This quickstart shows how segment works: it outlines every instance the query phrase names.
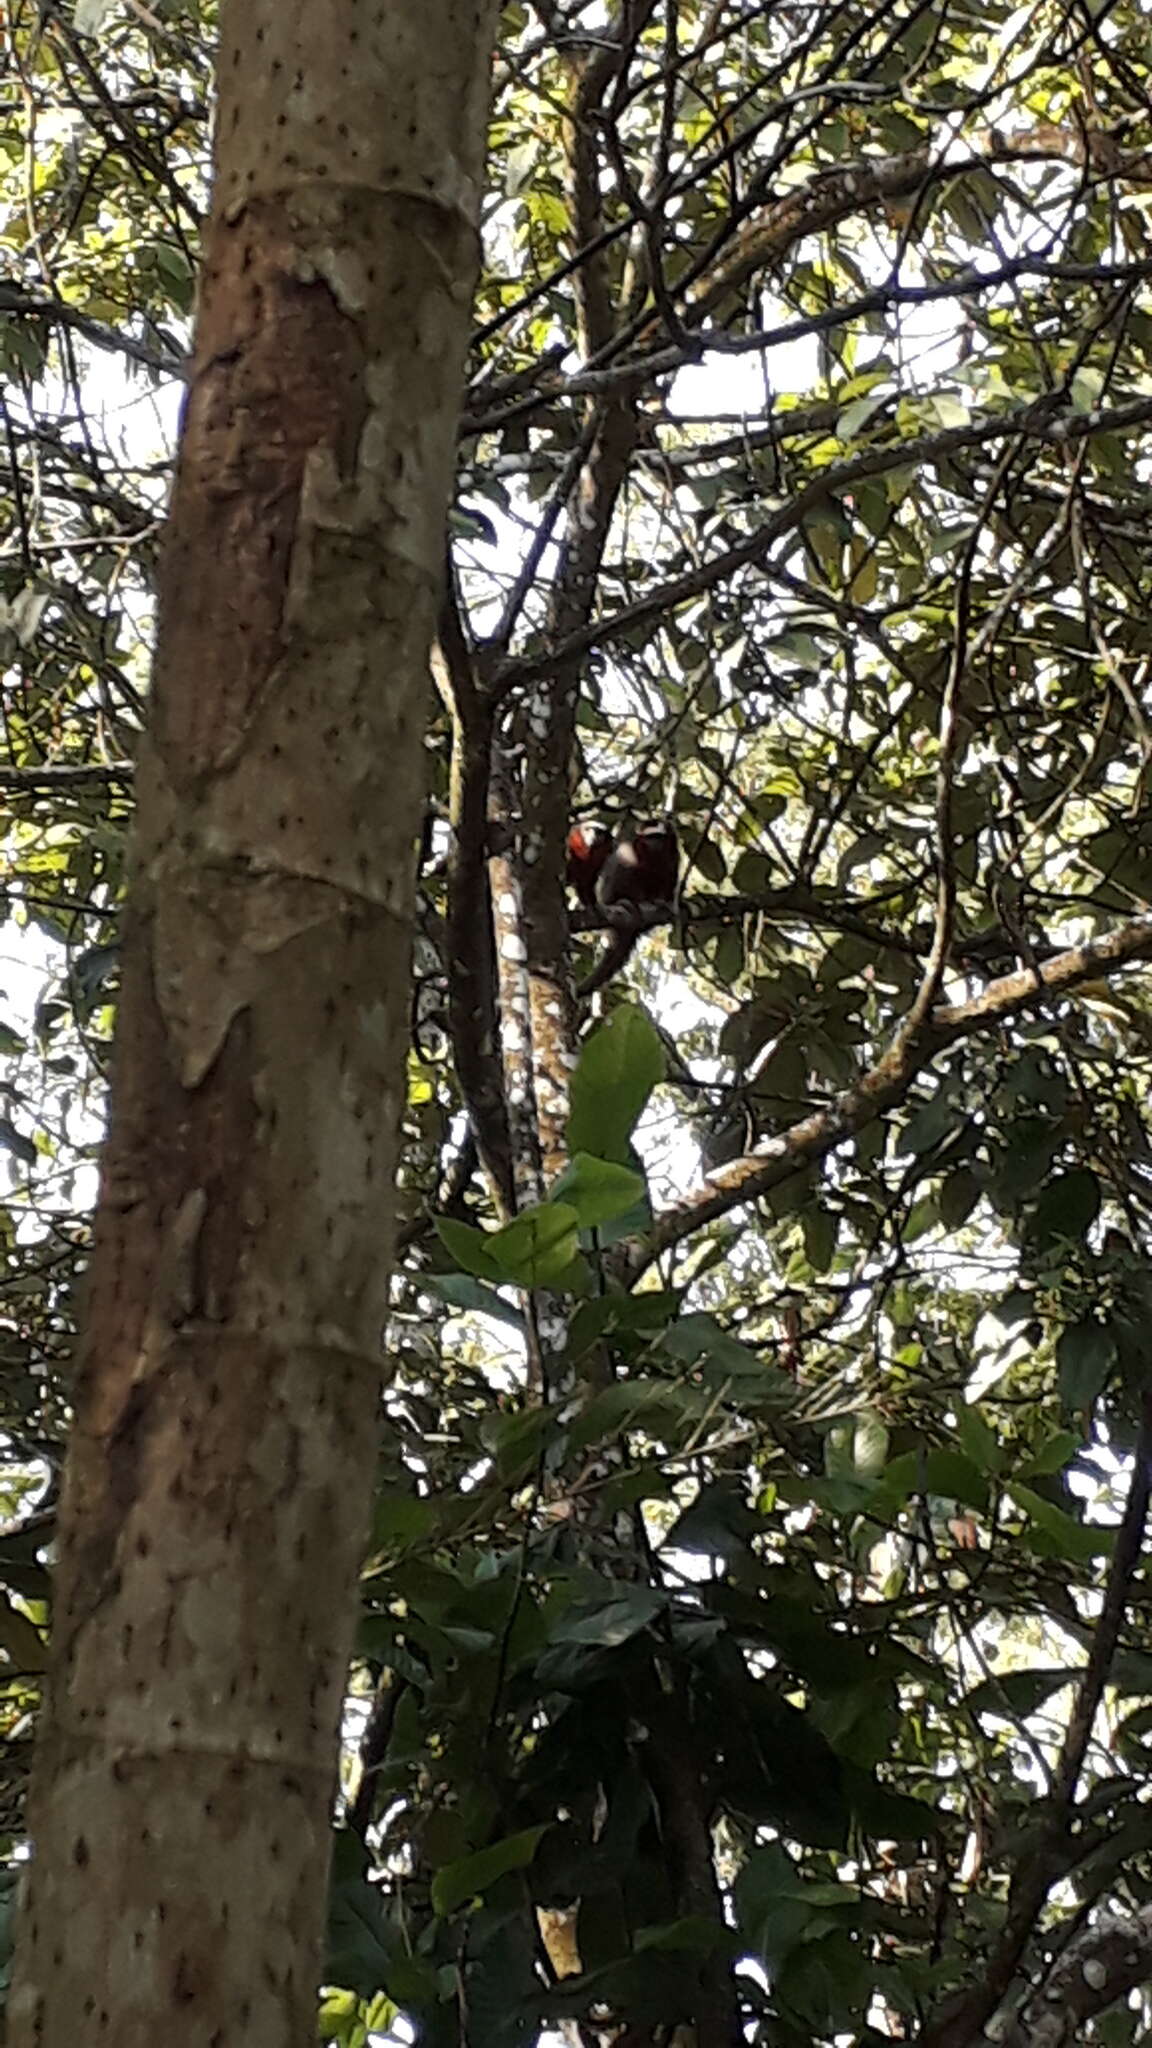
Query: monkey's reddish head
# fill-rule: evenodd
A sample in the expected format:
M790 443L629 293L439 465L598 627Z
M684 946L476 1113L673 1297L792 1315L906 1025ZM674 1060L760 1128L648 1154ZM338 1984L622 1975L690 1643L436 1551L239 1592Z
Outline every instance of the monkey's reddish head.
M585 908L594 909L597 902L597 881L612 849L612 835L603 824L595 821L574 824L569 833L566 844L566 881Z

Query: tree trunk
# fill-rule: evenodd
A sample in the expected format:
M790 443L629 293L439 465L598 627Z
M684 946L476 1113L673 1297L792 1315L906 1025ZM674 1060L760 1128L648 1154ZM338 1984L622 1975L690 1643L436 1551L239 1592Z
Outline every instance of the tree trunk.
M20 1927L8 2032L12 2047L295 2048L313 2038L338 1729L374 1465L397 1121L404 1090L411 878L421 798L425 692L472 282L496 0L225 0L214 207L206 241L197 341L163 577L151 733L143 760L116 1067L73 1436L61 1520L54 1658L32 1804L37 1849Z

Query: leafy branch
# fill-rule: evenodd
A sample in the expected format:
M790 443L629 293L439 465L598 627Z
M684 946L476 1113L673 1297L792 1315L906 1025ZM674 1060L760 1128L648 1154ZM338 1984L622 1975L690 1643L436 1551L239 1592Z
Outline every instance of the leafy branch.
M627 1276L634 1281L654 1259L741 1205L754 1201L830 1154L837 1146L903 1100L911 1084L943 1049L1095 980L1103 979L1136 962L1152 959L1152 915L1144 915L1103 936L1068 949L1035 966L994 980L981 995L961 1004L938 1006L916 1032L901 1031L890 1049L855 1086L845 1091L830 1108L819 1111L769 1141L755 1154L719 1168L706 1183L658 1218L651 1235L627 1260Z

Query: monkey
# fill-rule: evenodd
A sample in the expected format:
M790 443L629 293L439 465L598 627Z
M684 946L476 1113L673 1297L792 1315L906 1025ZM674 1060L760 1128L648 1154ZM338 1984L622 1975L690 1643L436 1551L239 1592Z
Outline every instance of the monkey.
M606 910L613 904L650 905L671 905L675 895L679 856L679 843L672 823L669 819L644 820L632 832L622 832L603 867L597 887L597 902Z
M670 819L644 821L632 831L622 833L603 861L595 887L595 900L615 930L606 944L599 963L576 992L581 1001L599 990L626 964L642 932L652 920L644 912L670 909L676 893L680 845Z
M598 879L612 850L612 835L601 822L590 821L572 826L566 841L566 881L584 908L593 910L598 907L596 889Z

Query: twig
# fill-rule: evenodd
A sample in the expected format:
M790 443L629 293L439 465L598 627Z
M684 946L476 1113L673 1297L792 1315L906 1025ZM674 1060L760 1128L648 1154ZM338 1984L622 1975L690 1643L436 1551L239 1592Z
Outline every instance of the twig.
M135 775L135 763L129 759L103 763L52 762L28 766L0 766L0 789L14 791L30 791L89 786L104 787L115 784L131 784Z

